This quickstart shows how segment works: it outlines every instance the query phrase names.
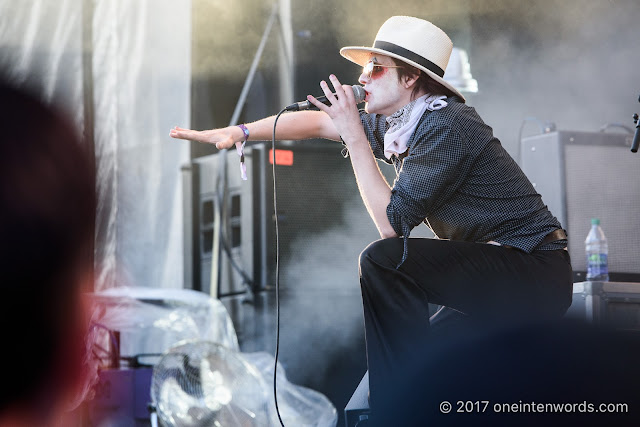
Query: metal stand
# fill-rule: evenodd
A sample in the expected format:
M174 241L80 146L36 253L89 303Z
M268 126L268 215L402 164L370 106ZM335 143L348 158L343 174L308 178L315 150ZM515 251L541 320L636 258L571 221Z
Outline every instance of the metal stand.
M212 253L212 265L211 270L210 293L212 297L217 298L219 292L221 275L220 271L221 255L221 235L224 225L224 208L227 197L227 189L228 185L226 181L227 157L227 151L219 153L215 189L216 187L216 196L214 202L214 215ZM237 124L251 87L267 41L271 33L273 25L278 17L282 15L291 4L281 1L273 4L272 10L260 43L258 47L232 116L228 126L233 126ZM286 55L288 63L285 65L292 69L291 55ZM285 31L281 22L280 26L283 39ZM293 75L290 72L284 74ZM289 102L286 98L284 101Z

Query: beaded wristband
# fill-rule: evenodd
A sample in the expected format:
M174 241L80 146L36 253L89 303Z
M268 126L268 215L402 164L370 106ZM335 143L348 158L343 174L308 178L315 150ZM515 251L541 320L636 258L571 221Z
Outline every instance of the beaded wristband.
M245 144L248 139L250 134L248 128L243 124L239 124L241 125L236 125L243 131L244 135L244 143L245 141Z

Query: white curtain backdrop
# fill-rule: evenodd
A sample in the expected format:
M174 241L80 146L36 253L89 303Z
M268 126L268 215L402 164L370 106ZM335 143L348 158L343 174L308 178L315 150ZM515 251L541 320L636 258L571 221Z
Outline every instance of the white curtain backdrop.
M92 123L98 176L99 207L97 214L96 270L97 274L96 290L122 286L183 288L181 166L189 160L189 144L171 139L168 135L171 126L190 123L191 35L191 0L0 0L0 64L13 81L37 90L46 101L60 104L69 110L81 130L84 123ZM87 121L83 105L86 99L92 99L92 120ZM90 67L83 70L83 45L89 49Z
M169 138L169 129L177 124L189 123L191 54L191 0L96 0L93 21L93 78L94 82L96 155L99 160L99 191L103 202L98 211L100 226L97 289L103 289L122 285L170 288L183 288L182 231L182 200L180 166L188 161L188 143Z

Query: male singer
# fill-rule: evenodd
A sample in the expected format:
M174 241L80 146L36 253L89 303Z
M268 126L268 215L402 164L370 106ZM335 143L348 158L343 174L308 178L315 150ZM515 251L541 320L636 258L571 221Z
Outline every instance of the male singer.
M397 15L387 20L379 30L372 47L344 47L340 55L364 68L358 80L366 92L364 111L358 111L351 86L342 85L335 75L329 77L335 96L326 81L319 83L331 105L324 105L311 96L307 99L320 110L284 114L278 122L276 138L290 140L322 138L345 142L362 199L382 238L368 246L360 255L360 276L363 301L372 411L385 406L385 395L393 393L420 363L420 348L429 336L429 303L439 304L466 316L467 320L486 325L561 317L572 302L572 275L565 231L543 203L530 182L473 108L465 104L464 96L443 79L453 44L444 32L426 20ZM172 128L171 137L214 144L223 150L245 140L271 140L274 117L252 123L207 131ZM398 176L390 188L377 166L376 159L394 165ZM424 221L438 238L408 238L412 229Z

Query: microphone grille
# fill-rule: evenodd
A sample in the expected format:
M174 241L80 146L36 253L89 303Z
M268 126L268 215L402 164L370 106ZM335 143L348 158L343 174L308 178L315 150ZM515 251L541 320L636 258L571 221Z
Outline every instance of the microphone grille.
M365 100L366 94L366 93L363 87L358 85L353 85L352 87L356 102L356 103L360 103Z

